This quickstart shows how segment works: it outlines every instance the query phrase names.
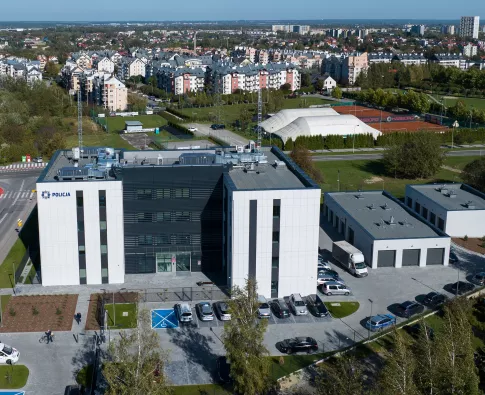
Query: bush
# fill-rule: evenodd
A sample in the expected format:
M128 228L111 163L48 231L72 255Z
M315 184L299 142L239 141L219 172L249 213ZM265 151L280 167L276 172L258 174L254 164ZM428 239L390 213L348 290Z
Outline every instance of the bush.
M180 131L181 131L186 134L192 136L194 136L194 133L190 131L184 126L177 123L171 122L169 120L168 125L170 127L172 127Z
M468 241L468 237L466 234L463 238L464 241Z
M56 315L61 315L62 314L62 310L58 307L56 307Z
M16 312L13 307L10 307L9 311L9 315L11 316L15 316L16 314Z
M39 314L39 313L38 309L34 306L32 306L32 314L35 316Z

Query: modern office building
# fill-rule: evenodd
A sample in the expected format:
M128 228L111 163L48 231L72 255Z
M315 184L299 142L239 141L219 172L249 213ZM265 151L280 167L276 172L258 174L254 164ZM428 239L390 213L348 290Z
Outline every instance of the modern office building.
M399 268L407 266L448 265L448 261L450 246L450 237L437 228L431 226L414 212L385 191L378 191L362 192L343 192L325 193L324 218L332 224L341 237L362 251L367 265L374 269L385 267L394 267Z
M415 211L418 215L447 234L452 237L462 237L466 235L469 237L481 237L485 236L485 194L484 194L465 184L429 184L425 185L406 185L406 203L408 207Z
M307 294L315 289L319 226L320 188L277 148L258 148L254 142L245 147L208 149L204 150L126 151L109 148L89 148L57 151L37 181L42 281L44 285L123 283L126 275L141 273L160 275L197 271L216 273L227 279L227 286L242 285L247 277L257 278L260 293L268 297L279 297L296 292Z
M478 39L479 30L480 16L463 16L460 20L459 35L462 37L469 37L473 38Z
M424 25L413 25L411 28L411 33L421 36L424 36L426 28L426 26Z

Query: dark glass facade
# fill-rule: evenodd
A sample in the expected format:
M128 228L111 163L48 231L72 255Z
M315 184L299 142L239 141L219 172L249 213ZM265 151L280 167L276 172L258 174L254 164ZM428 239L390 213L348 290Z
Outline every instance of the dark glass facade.
M125 167L122 172L123 184L125 263L126 274L143 273L184 272L193 271L218 272L222 271L223 221L223 166L185 166L176 165L159 167Z

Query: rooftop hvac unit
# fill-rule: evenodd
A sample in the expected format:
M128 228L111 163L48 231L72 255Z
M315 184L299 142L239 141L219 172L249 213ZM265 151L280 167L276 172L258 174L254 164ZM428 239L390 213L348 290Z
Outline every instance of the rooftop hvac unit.
M75 160L79 160L80 158L80 148L78 147L74 147L76 148L72 148L73 159Z
M236 145L236 152L241 153L245 152L244 151L244 146Z
M474 201L467 201L465 205L466 208L470 209L474 209L476 208L474 203L472 202Z
M391 206L390 208L386 202L383 206L381 206L383 210L391 210Z

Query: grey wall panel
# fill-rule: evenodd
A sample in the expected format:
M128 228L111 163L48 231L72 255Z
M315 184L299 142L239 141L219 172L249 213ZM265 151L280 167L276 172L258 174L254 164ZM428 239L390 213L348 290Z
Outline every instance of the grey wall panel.
M250 200L249 221L249 244L248 277L254 279L256 278L256 267L257 245L257 200Z
M403 250L402 261L402 266L419 266L421 249L405 249Z
M396 252L395 250L382 250L378 251L378 267L393 267L395 266L395 262Z

